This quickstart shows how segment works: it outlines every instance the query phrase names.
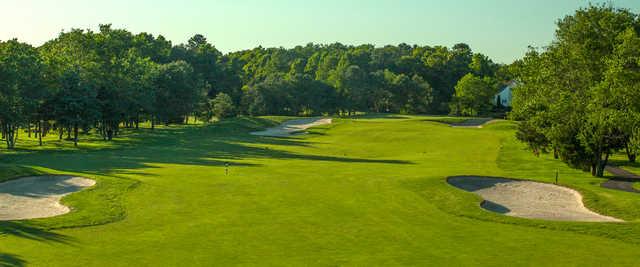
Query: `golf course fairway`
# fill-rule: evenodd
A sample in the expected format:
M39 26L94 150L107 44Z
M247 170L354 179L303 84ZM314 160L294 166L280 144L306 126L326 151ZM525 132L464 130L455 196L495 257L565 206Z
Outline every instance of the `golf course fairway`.
M308 129L309 134L286 137L255 136L249 133L274 126L287 119L282 117L236 118L210 124L164 127L125 132L111 144L97 140L84 142L77 148L52 136L39 148L35 139L23 138L15 151L3 151L0 161L0 181L18 177L49 174L85 177L96 181L96 185L63 198L61 203L72 208L70 213L46 219L0 222L0 266L223 266L246 265L275 266L392 266L396 265L577 266L637 266L640 262L640 195L599 187L604 180L572 168L548 155L535 156L514 138L515 124L507 121L493 123L482 128L455 128L441 122L439 117L382 115L351 118L333 118L332 123ZM582 195L585 206L594 212L620 219L625 222L586 222L550 221L510 217L480 208L481 197L448 184L447 177L468 175L503 177L553 183L557 169L559 173L559 184L574 189Z

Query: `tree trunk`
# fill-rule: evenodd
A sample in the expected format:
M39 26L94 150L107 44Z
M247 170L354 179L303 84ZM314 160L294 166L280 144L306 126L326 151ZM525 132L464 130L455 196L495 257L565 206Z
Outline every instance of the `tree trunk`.
M604 158L603 160L601 156L597 156L596 162L592 165L592 175L596 177L602 177L604 176L604 172L608 163L609 155L610 157L609 153L606 153Z
M114 135L114 129L113 125L114 123L110 121L103 121L104 135L105 140L107 141L111 141Z
M151 129L154 130L155 128L155 116L151 116Z
M4 139L8 149L10 148L9 133L10 132L8 128L8 125L3 124L3 133L5 138Z
M50 126L49 122L45 121L42 121L40 126L41 130L40 134L41 134L43 138L46 137L49 132L51 126Z
M74 125L74 146L77 147L78 143L78 125L76 122Z
M31 138L31 124L29 121L27 124L27 128L28 138Z
M3 128L4 128L6 132L5 139L7 146L8 149L12 149L15 147L15 143L17 138L17 127L14 126L10 124L5 124Z
M634 163L636 162L637 154L630 148L629 144L626 144L626 151L628 158L628 159L630 163Z
M104 141L108 140L107 139L106 128L105 123L103 120L100 126L100 130L101 136L102 136Z
M42 140L44 130L43 129L42 121L41 121L37 124L39 124L39 146L42 146L43 145Z

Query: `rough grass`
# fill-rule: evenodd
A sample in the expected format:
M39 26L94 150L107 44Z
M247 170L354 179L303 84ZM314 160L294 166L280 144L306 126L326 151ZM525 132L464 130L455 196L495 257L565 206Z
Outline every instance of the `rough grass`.
M75 210L68 215L35 221L0 223L0 260L40 266L139 266L178 265L201 266L222 265L487 265L492 266L535 265L581 266L596 265L636 265L640 254L640 195L605 189L598 185L604 180L570 168L546 155L536 158L513 138L514 124L503 122L489 125L482 129L451 128L443 124L424 121L441 119L421 116L379 115L334 120L333 124L311 129L309 134L288 138L254 137L249 132L278 124L283 118L241 118L205 125L162 127L153 131L126 132L114 142L108 144L85 136L78 150L65 141L48 140L43 149L23 137L19 151L1 151L3 164L40 172L73 174L96 179L99 183L94 189L74 194L63 200ZM446 177L456 175L505 176L549 182L554 180L556 168L560 174L560 183L584 193L587 206L601 213L625 219L628 223L578 223L529 220L495 214L479 208L480 198L446 184ZM229 175L225 175L225 163L230 163Z

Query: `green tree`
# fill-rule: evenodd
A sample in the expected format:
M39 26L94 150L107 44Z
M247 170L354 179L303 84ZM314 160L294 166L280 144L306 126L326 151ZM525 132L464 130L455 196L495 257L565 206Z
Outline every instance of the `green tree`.
M155 90L154 94L155 98L154 104L155 117L160 121L166 124L173 123L182 123L186 120L187 116L193 112L203 98L203 88L195 81L193 69L190 64L183 61L177 61L168 64L160 65L152 80Z
M123 122L129 127L135 126L137 130L142 117L151 118L155 110L154 104L155 98L153 84L153 78L157 68L157 64L153 62L150 58L141 58L134 50L130 50L126 57L123 60L123 70L126 75L122 78L126 80L123 84L123 92L121 101L126 102L123 106Z
M25 43L21 43L14 39L6 42L0 42L0 129L5 137L5 141L9 149L14 148L19 127L27 125L42 104L45 91L43 80L43 63L37 50L33 47Z
M495 94L495 90L486 79L482 79L472 74L467 74L459 81L455 87L455 93L450 107L452 114L467 116L475 116L489 112L492 107L491 102Z
M630 162L635 163L636 161L637 155L640 154L640 127L636 127L631 133L629 139L626 144L626 151Z
M513 118L524 120L519 127L519 138L530 143L530 147L542 150L553 150L560 159L575 167L590 171L595 176L602 176L611 154L629 144L634 120L627 116L636 112L638 106L637 87L631 78L637 70L637 63L633 63L634 40L633 36L638 28L636 16L627 10L601 5L578 10L574 15L568 16L558 22L555 41L541 52L533 50L528 53L522 61L513 66L520 84L513 91Z
M617 38L618 43L615 47L613 53L606 61L607 68L604 75L604 80L599 87L600 95L604 95L601 99L607 106L616 111L621 119L619 122L619 128L625 135L625 151L630 162L635 162L638 153L640 152L638 130L640 127L640 38L637 31L633 28L629 28L622 33Z
M73 137L74 145L77 146L78 142L78 128L88 127L97 121L100 117L97 101L97 93L90 83L82 80L79 67L76 69L71 69L64 73L61 78L61 87L52 98L48 104L52 106L53 118L61 125L66 125L68 129L73 129Z
M292 90L292 83L289 81L278 75L274 75L252 86L248 86L243 89L245 92L243 97L242 104L249 115L297 115L296 112L295 97L291 94Z
M472 56L471 62L469 65L470 71L475 75L481 77L485 77L487 76L491 77L495 76L495 74L499 66L491 61L488 57L482 54L477 53Z
M105 25L100 25L100 31L94 35L94 41L96 46L97 62L98 67L97 76L97 97L100 109L100 113L101 117L98 124L99 133L102 135L103 139L109 141L118 134L120 123L127 120L129 108L132 104L129 102L133 99L127 96L131 87L129 74L126 67L127 62L127 58L133 45L133 35L128 31L121 29L113 29L109 23Z
M212 100L212 106L211 104L212 112L217 119L223 119L228 118L235 115L235 108L232 100L230 96L226 94L221 92Z
M45 111L42 119L55 122L53 124L59 132L59 138L62 139L65 129L70 139L72 126L61 114L68 114L60 109L66 106L62 100L61 96L68 94L69 83L65 84L71 73L79 76L79 83L85 88L90 88L96 91L97 98L97 90L101 77L99 61L95 43L95 35L93 32L74 29L76 30L61 33L56 39L49 41L39 48L40 53L46 65L45 71L45 75L47 86L50 90L49 98L45 102ZM94 121L82 122L83 129L88 130L94 126ZM95 103L95 108L99 108L99 103ZM39 135L41 136L46 133L41 131Z
M337 97L335 89L329 85L321 81L314 80L312 76L307 74L298 74L288 79L291 87L290 92L293 99L291 103L295 106L293 109L302 115L319 115L325 113L334 113L336 105Z
M171 51L172 47L171 42L167 40L161 35L155 37L151 34L143 32L138 34L133 37L133 48L138 55L143 58L147 58L156 63L163 64L170 62Z
M41 137L51 128L59 130L61 140L65 130L69 140L80 129L87 133L94 129L106 140L110 140L119 133L121 127L137 128L141 121L151 120L152 129L156 122L171 123L183 122L191 115L208 117L213 105L206 97L212 98L222 92L229 96L236 113L258 115L274 114L283 115L312 115L361 111L416 113L445 113L456 83L466 73L475 73L495 85L506 80L504 66L495 64L487 57L473 52L467 44L457 44L450 48L441 46L391 45L377 48L369 44L355 46L336 43L323 45L309 44L288 49L259 47L222 55L203 35L196 34L184 44L174 46L162 36L155 36L144 32L136 34L104 24L97 31L73 29L60 34L37 49L24 49L27 60L22 63L18 47L9 41L2 44L5 49L1 83L4 115L0 119L3 136L10 136L9 143L13 144L18 127L25 127L31 137L31 128L35 123L37 135ZM96 110L85 110L87 103L94 106ZM37 70L29 71L28 63ZM10 64L22 64L19 69Z

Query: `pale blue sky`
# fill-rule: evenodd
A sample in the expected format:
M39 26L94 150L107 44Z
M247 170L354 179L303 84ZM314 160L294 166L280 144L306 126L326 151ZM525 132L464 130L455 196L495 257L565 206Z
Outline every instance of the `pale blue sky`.
M99 23L111 23L117 27L123 27L135 33L143 31L163 35L175 44L184 42L195 33L202 33L219 49L224 52L251 48L261 45L267 47L277 46L292 47L310 42L319 43L341 42L347 44L371 43L377 46L402 43L425 45L452 45L459 42L468 43L476 51L486 54L497 62L508 63L522 56L528 45L544 46L552 40L555 27L555 21L581 7L587 6L590 1L578 0L380 0L273 0L269 1L241 0L186 0L182 1L146 0L0 0L0 40L14 38L37 45L55 37L62 29L79 28L97 29ZM613 6L629 8L636 13L640 13L640 0L612 0Z

